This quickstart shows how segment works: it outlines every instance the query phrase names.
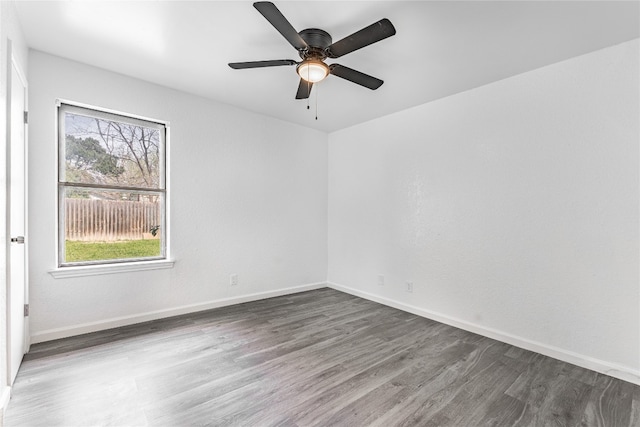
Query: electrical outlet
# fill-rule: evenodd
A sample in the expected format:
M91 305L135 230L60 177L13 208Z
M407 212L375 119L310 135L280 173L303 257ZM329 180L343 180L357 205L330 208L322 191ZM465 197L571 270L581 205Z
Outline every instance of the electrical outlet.
M230 286L234 286L238 285L238 275L236 274L231 274L230 277Z
M406 292L412 293L413 291L413 282L407 281L406 284Z
M380 286L384 286L384 276L382 275L378 275L378 285Z

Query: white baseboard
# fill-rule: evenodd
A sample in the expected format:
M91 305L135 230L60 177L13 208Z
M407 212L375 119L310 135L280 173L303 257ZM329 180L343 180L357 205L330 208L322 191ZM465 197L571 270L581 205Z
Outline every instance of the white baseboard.
M11 387L7 386L3 386L2 388L2 392L0 394L0 405L1 411L0 416L0 420L2 420L10 399L11 393ZM1 427L2 423L0 423Z
M119 317L67 327L46 330L33 333L30 338L30 343L32 344L114 328L154 320L186 314L242 303L291 294L327 287L325 282L320 282L270 291L250 294L234 297L226 298L200 303L126 316Z
M618 365L556 347L519 337L497 330L454 318L390 299L328 281L327 286L333 289L347 293L407 312L452 326L490 338L566 362L638 385L640 385L640 372L627 367Z

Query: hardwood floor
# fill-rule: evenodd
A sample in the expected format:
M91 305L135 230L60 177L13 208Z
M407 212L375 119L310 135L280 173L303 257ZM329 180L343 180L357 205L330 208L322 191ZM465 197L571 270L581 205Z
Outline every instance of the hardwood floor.
M514 426L640 426L640 387L531 352L330 289L322 289L34 345L22 365L4 421L6 426L42 426L137 425L170 426L212 425L219 426Z

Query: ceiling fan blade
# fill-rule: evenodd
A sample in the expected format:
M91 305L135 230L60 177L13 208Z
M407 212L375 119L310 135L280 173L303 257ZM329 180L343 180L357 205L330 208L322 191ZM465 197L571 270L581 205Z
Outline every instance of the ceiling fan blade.
M308 45L274 4L270 2L255 2L253 5L272 25L276 30L278 30L291 45L298 50L306 49Z
M285 60L276 60L256 61L244 62L230 63L228 64L231 68L236 69L243 69L256 68L278 66L293 65L297 65L297 61L287 59Z
M300 81L297 92L296 97L296 99L305 99L309 98L311 90L313 86L313 83L305 81L304 79L300 79Z
M383 81L371 76L347 67L343 66L339 64L330 64L330 74L331 74L368 88L374 90L378 89L383 83Z
M392 23L385 18L348 36L334 43L327 48L327 52L331 58L337 58L394 35L397 33Z

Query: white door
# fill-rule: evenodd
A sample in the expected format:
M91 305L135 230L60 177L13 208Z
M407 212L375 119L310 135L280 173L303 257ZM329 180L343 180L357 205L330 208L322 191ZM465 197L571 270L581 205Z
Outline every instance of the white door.
M9 185L7 197L8 211L8 225L10 240L8 255L8 277L9 309L7 310L8 322L9 381L11 386L14 381L26 350L25 304L27 300L26 237L26 122L25 114L26 108L26 81L11 54L10 90L8 97L10 102L8 124L10 138L7 170Z

